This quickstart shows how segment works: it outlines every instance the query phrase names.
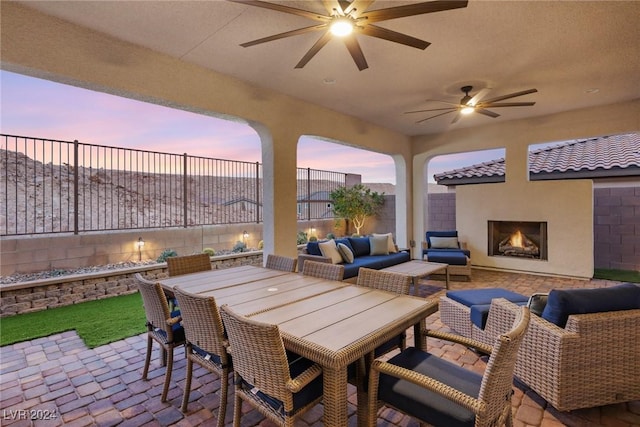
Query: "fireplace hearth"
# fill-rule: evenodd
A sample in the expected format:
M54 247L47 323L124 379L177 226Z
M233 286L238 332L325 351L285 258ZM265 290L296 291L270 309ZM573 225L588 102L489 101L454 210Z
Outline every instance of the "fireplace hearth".
M495 256L514 257L541 260L547 260L547 222L517 221L488 221L488 256Z

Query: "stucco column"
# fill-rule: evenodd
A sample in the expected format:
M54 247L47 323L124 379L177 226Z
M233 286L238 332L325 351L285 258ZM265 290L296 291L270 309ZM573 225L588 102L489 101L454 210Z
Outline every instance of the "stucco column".
M297 143L300 136L286 129L273 129L251 123L260 136L262 148L263 178L263 228L264 254L272 253L292 257L297 257L296 239L297 227L296 205L297 197Z

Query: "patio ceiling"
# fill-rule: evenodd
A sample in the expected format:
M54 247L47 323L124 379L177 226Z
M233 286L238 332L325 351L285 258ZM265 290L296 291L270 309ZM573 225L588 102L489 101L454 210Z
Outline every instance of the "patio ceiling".
M428 134L522 118L540 116L588 107L640 99L640 57L638 53L640 41L640 1L490 1L470 0L467 8L384 21L378 25L433 43L424 51L369 37L357 36L370 68L359 71L342 43L331 41L302 70L293 68L319 37L319 33L305 34L247 48L240 47L240 43L315 24L306 18L225 1L24 1L24 5L59 18L221 73L362 119L407 135ZM415 124L427 114L402 114L406 111L441 107L446 105L424 100L433 99L457 102L463 95L459 88L465 85L475 86L472 94L483 88L494 88L488 98L537 87L538 93L517 98L513 101L536 101L536 106L495 109L502 116L494 119L478 114L466 117L451 125L452 114ZM320 1L273 1L297 8L325 12ZM378 0L370 9L393 7L417 2Z

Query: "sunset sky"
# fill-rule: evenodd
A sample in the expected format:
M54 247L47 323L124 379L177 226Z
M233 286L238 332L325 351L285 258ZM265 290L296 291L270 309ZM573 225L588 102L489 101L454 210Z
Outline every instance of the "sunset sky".
M77 140L81 142L101 145L175 153L254 162L261 161L260 143L258 135L247 125L160 106L0 70L0 99L1 105L0 132L5 134L68 141ZM302 167L360 174L363 182L395 183L394 163L390 156L307 138L300 141L298 149L298 167ZM492 150L483 152L444 156L432 160L430 167L432 174L502 157L502 150Z

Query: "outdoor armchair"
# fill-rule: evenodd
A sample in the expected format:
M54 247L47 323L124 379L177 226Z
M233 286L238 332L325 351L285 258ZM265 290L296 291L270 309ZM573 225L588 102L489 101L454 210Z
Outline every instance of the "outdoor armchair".
M297 263L297 259L287 257L273 254L268 254L265 266L267 268L289 272L295 272Z
M233 357L235 393L234 398L234 426L239 427L242 415L242 403L247 402L253 406L268 419L280 426L293 426L294 421L320 401L323 395L322 368L308 359L286 351L278 326L255 321L235 313L225 304L219 309L228 335L230 345L229 350Z
M161 401L166 402L173 367L174 349L185 344L184 328L180 325L181 317L178 311L171 312L166 297L160 284L156 282L149 281L142 277L139 272L135 274L145 310L147 331L147 348L144 368L142 378L146 380L148 374L152 349L152 342L156 341L161 347L162 359L162 366L166 366L165 378Z
M427 231L425 237L425 241L422 242L422 260L426 257L427 261L434 262L445 263L449 265L448 269L450 275L456 275L471 276L471 263L470 261L471 255L464 242L459 241L457 229L448 231Z
M372 427L376 426L377 414L377 405L379 401L400 411L422 422L438 426L477 426L512 425L511 398L513 391L513 374L517 353L529 322L529 309L521 306L510 331L497 337L493 347L470 339L447 333L426 330L427 335L461 344L490 354L488 362L483 375L413 347L408 348L386 362L377 358L372 365L369 381L369 414L368 425Z
M186 356L187 360L186 381L181 409L183 413L187 411L191 386L193 363L197 364L219 376L221 384L220 389L220 404L218 412L218 427L224 426L227 402L229 378L229 374L232 369L232 359L227 353L228 342L226 338L222 321L214 296L202 296L189 293L175 287L175 295L180 309L186 340Z
M203 271L207 271L212 269L211 260L209 255L205 253L197 254L182 256L168 257L166 260L167 263L169 276L174 276Z

